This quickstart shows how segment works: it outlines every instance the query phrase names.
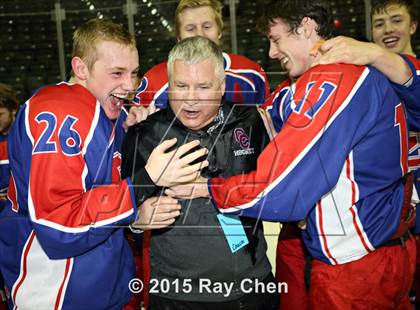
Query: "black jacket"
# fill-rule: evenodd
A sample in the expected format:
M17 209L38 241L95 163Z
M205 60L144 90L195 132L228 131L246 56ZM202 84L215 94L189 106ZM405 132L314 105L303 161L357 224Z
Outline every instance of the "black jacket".
M266 244L261 223L255 219L240 217L250 243L235 253L231 253L224 234L216 217L218 213L209 199L181 200L182 214L170 228L152 231L151 248L151 279L167 279L171 282L178 278L182 284L183 279L192 279L193 292L184 295L182 290L177 292L173 289L168 293L159 295L169 298L193 301L223 301L236 299L243 295L239 286L243 279L253 278L264 279L272 270L266 255ZM122 165L122 175L135 177L136 173L144 167L153 148L165 140L176 137L178 146L199 138L202 147L206 147L209 151L208 157L209 166L202 171L204 177L227 177L255 170L258 156L269 141L263 122L256 108L252 106L222 104L219 114L213 123L198 131L193 131L187 128L177 119L169 107L152 115L144 122L130 128L123 146ZM228 297L224 297L220 294L211 294L198 291L198 281L205 278L213 281L235 281L234 292ZM156 187L150 187L147 195L160 195L163 189ZM136 183L143 184L140 179Z

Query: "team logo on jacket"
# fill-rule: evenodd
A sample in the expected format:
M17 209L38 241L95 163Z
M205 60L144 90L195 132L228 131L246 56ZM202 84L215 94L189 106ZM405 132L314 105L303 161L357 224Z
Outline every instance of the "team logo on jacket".
M250 140L248 136L245 132L243 128L235 128L234 131L234 137L236 141L240 146L243 149L238 150L234 150L234 155L237 156L252 154L254 153L254 148L250 148Z

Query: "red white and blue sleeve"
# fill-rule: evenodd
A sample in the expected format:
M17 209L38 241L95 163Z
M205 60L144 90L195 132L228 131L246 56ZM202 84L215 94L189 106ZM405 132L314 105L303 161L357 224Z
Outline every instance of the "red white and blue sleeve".
M258 158L256 170L250 173L227 178L211 178L208 183L210 194L215 205L221 212L231 213L254 217L271 221L295 221L303 219L321 198L332 189L337 182L348 156L355 144L367 134L377 122L378 115L386 97L383 93L388 90L388 100L399 100L385 78L372 68L347 65L329 65L327 66L317 66L306 72L296 83L296 91L287 93L283 107L285 118L282 128ZM394 131L394 118L392 114L390 128Z
M270 93L269 82L266 74L262 67L257 63L246 57L241 55L229 53L223 53L226 78L226 84L225 99L230 102L237 103L243 103L263 105Z
M411 131L420 132L420 67L420 60L413 57L409 55L401 55L404 60L410 68L412 73L412 80L409 86L392 83L394 89L402 100L404 101L404 104L407 111L407 121Z
M280 84L275 91L271 93L269 97L266 100L262 108L266 110L270 116L274 128L276 132L280 131L283 125L284 116L283 113L284 102L289 92L293 91L292 86L289 79Z
M11 165L16 192L10 195L16 199L13 211L24 214L28 214L38 239L48 256L54 259L77 256L86 252L103 242L121 225L127 224L136 218L136 205L130 179L115 182L118 165L113 164L114 158L114 130L112 122L106 117L98 102L86 91L80 90L80 86L74 86L70 90L65 85L44 89L28 101L18 114L14 130L9 137L9 153L11 157Z

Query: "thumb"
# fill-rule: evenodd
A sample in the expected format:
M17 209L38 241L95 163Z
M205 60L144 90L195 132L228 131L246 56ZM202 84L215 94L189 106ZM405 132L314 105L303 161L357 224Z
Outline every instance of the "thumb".
M337 38L334 38L327 40L323 42L322 43L319 47L319 50L323 53L325 53L329 51L333 46L337 44Z
M147 109L141 106L142 107L139 107L135 110L133 111L135 118L135 119L137 123L141 122L147 118L148 117L148 113Z
M153 114L154 113L158 110L155 105L153 101L147 108L147 109L149 113L149 114Z

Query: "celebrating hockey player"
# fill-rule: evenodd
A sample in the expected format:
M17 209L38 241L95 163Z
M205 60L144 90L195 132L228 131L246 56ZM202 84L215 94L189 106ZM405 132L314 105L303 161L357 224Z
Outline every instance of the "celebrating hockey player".
M409 306L408 293L414 271L415 245L408 232L415 219L410 202L412 185L407 175L407 129L403 105L386 78L373 68L341 64L313 66L321 56L312 52L319 41L331 37L333 25L326 3L303 1L274 1L268 5L259 26L270 38L270 57L278 59L291 78L278 88L277 95L281 98L273 108L279 114L273 123L280 131L259 157L256 171L231 178L211 178L207 187L207 182L195 184L194 196L205 196L210 194L219 211L277 221L307 221L303 237L310 254L314 257L308 306L315 309L342 309L352 305L392 309ZM179 196L191 194L187 185L166 191L172 195ZM402 89L400 96L411 95ZM408 73L413 74L413 67Z
M137 202L147 192L147 188L132 185L152 182L157 185L170 185L176 182L193 178L200 166L205 167L207 163L194 165L188 164L206 153L204 148L181 158L182 155L198 145L197 140L183 146L178 151L166 152L177 140L165 141L152 152L145 167L132 178L120 179L120 140L122 128L119 118L123 101L134 88L139 62L135 39L127 30L112 22L97 19L89 21L78 28L74 34L73 56L71 61L74 84L63 83L41 89L23 105L9 134L9 157L12 176L8 195L12 203L11 207L4 209L0 216L0 244L2 251L0 257L0 267L15 307L25 309L121 309L130 299L129 281L134 277L134 266L131 251L124 237L122 227L137 219Z

